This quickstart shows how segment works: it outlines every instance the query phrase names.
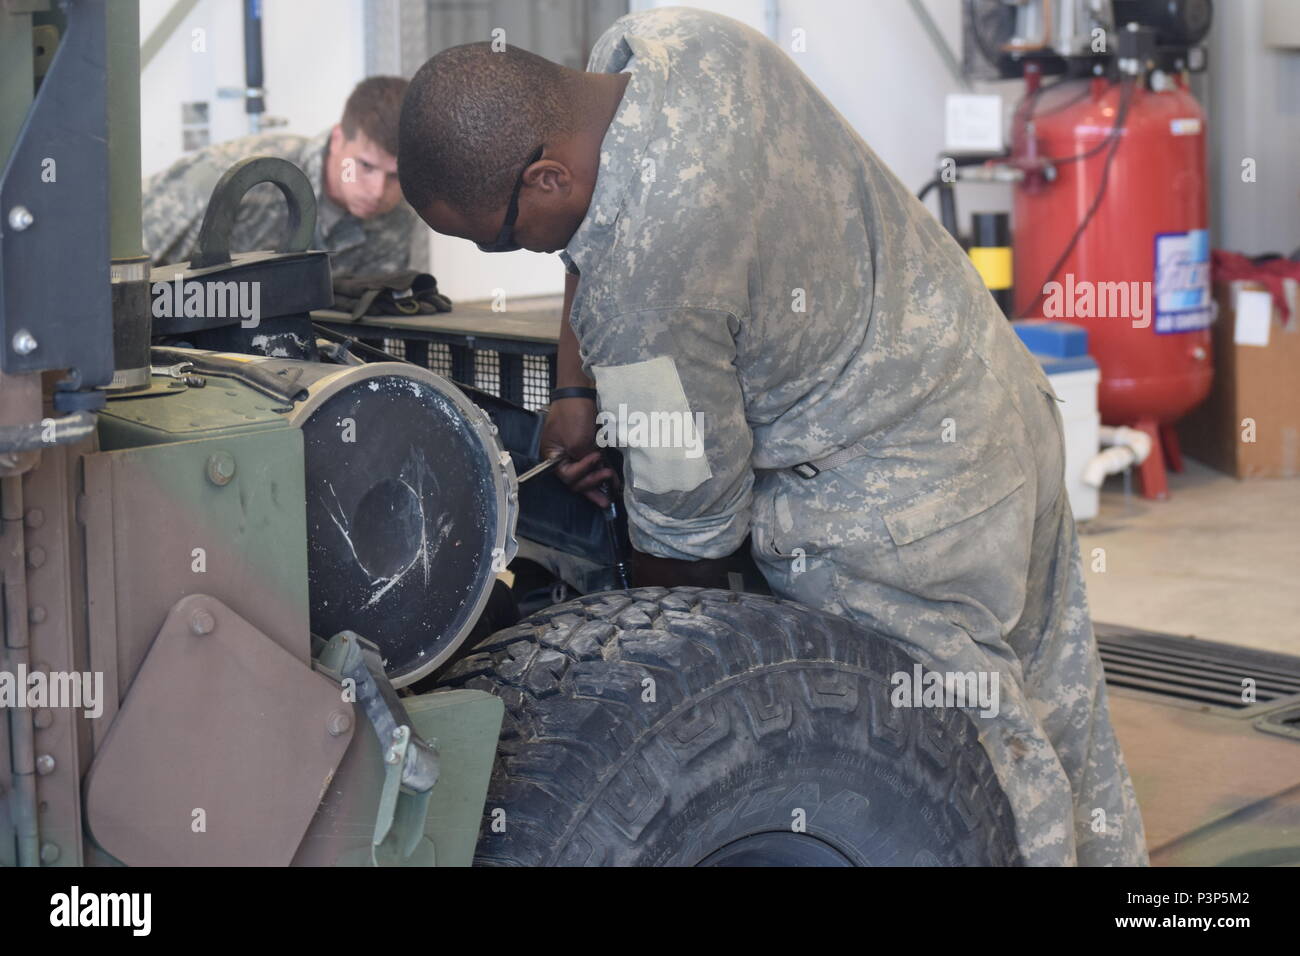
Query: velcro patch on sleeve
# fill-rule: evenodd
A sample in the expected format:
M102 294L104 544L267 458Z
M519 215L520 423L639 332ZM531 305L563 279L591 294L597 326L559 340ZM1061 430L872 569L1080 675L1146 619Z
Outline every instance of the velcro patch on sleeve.
M713 477L704 450L703 415L691 411L674 359L666 355L645 361L618 366L593 366L601 409L597 417L597 444L606 447L620 447L628 457L633 487L654 494L691 491Z

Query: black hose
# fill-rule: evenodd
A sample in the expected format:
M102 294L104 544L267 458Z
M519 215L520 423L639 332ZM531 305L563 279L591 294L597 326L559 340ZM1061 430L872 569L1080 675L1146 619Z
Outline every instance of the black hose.
M602 510L612 561L612 569L620 589L627 590L631 587L629 569L617 522L618 516L617 504L611 485L608 481L602 483L600 489L607 497L609 504Z
M943 226L955 240L960 241L957 213L955 191L953 183L942 183L939 190L940 220Z
M1124 82L1120 105L1113 128L1100 145L1074 158L1084 158L1095 153L1108 144L1109 150L1104 161L1101 175L1093 201L1059 258L1048 272L1035 297L1027 307L1019 313L1018 318L1025 318L1032 314L1046 294L1047 285L1066 263L1098 210L1106 193L1110 169L1122 137L1133 96L1136 81L1131 79Z
M409 364L416 364L400 356L395 356L349 335L335 331L314 321L311 326L317 334L332 341L346 346L353 351L359 350L370 354L382 361L397 362L405 362Z

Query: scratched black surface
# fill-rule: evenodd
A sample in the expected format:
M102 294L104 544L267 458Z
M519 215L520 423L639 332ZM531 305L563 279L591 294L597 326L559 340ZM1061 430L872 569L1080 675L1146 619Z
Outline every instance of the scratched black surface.
M457 408L432 387L403 377L389 376L360 381L326 401L304 425L312 632L326 638L348 628L379 645L391 678L412 672L451 641L472 612L474 599L492 575L491 555L498 518L489 454Z

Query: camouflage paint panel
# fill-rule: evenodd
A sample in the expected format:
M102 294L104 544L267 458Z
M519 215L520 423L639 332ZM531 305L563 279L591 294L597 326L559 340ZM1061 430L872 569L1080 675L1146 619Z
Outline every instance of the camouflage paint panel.
M224 436L102 452L92 458L109 463L87 467L87 497L111 500L111 541L100 535L99 544L112 552L88 554L88 561L111 563L114 575L118 684L123 695L173 603L189 593L205 593L222 601L304 663L310 658L302 435L282 420L278 428L248 422L254 430L245 434L233 422ZM212 461L233 462L234 476L224 485L215 483L209 473ZM108 482L107 490L94 482Z
M110 401L100 416L98 430L101 450L108 451L165 443L245 434L271 429L283 428L285 423L278 402L239 382L211 376L205 388L163 388L151 396L121 398ZM155 384L163 380L153 377Z
M0 724L0 867L13 867L17 865L16 830L9 811L14 783L12 770L13 766L10 741L10 722L13 718L9 712L4 712ZM3 646L3 641L0 641L0 669L12 673L14 669Z
M1258 731L1249 716L1168 703L1153 695L1116 688L1111 692L1110 707L1117 735L1123 746L1147 827L1153 865L1300 865L1300 741Z
M199 593L182 598L171 608L86 778L86 826L98 844L124 864L153 866L283 866L289 863L352 738L353 728L338 724L348 711L337 686L219 601Z
M84 551L80 544L81 528L76 517L78 459L93 448L92 438L78 444L41 450L40 467L24 476L25 544L29 554L27 575L31 660L34 671L84 674L92 669L84 657L86 622L80 610L84 605ZM38 774L36 781L43 864L76 867L83 864L81 776L90 763L91 722L80 708L52 707L33 711L36 753L53 758L53 770Z
M1300 785L1259 802L1237 817L1207 825L1184 838L1153 850L1152 865L1185 867L1270 866L1300 866L1300 810Z
M440 773L431 793L425 825L425 839L408 860L398 863L388 849L396 837L392 833L376 855L382 865L468 866L472 861L485 811L484 803L505 707L500 698L482 691L458 689L402 698L416 734L438 748ZM378 741L360 709L354 706L355 719L362 723L295 857L293 865L371 865L370 847L385 770Z

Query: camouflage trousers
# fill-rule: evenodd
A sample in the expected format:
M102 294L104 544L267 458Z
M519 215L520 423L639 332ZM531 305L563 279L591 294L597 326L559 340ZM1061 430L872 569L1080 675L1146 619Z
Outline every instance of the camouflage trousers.
M1022 858L1029 865L1146 865L1145 835L1134 791L1111 725L1103 676L1091 624L1075 527L1064 485L1061 423L1054 397L1041 375L1007 390L989 375L976 398L954 396L950 414L997 423L962 451L968 459L955 468L951 452L877 446L870 454L806 480L786 470L758 473L753 519L753 553L776 595L845 616L898 641L929 671L998 674L997 715L980 716L978 707L967 707L1013 811Z

